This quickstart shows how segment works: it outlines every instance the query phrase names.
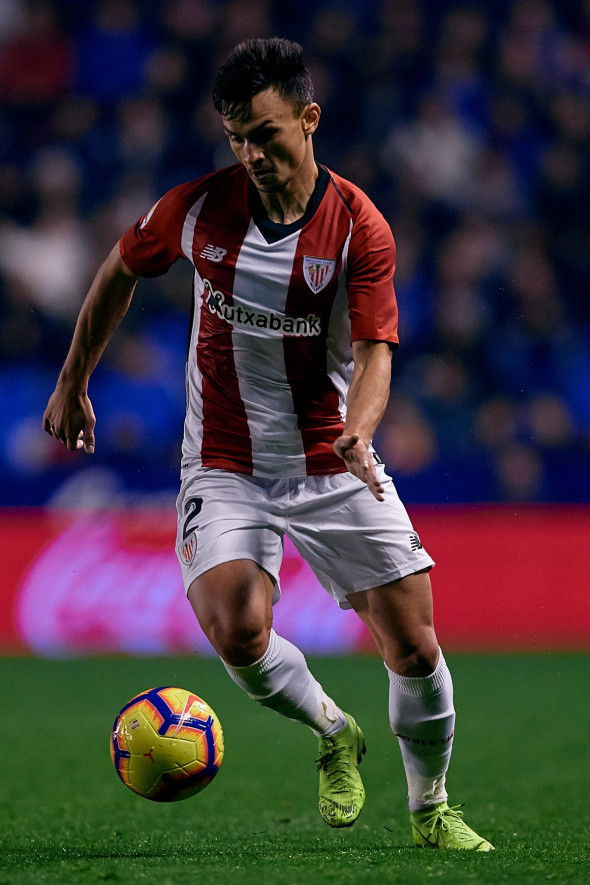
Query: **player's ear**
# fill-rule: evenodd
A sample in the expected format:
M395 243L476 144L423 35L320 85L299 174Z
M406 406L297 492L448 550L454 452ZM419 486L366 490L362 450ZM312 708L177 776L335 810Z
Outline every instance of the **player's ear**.
M301 117L302 128L305 135L309 136L313 134L317 128L321 113L321 108L317 103L313 102L305 107Z

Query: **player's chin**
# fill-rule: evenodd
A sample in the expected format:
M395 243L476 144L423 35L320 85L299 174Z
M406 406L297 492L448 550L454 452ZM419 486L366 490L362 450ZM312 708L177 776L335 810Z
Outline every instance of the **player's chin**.
M286 183L274 173L268 173L261 176L251 176L251 179L259 191L266 193L274 193L283 191L285 189Z

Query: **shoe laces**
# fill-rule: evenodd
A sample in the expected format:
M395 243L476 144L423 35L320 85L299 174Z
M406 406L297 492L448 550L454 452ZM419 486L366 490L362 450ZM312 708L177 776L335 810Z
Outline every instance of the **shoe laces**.
M470 836L462 819L463 813L460 809L464 806L461 804L453 807L448 806L441 808L434 807L429 814L425 814L424 819L425 826L429 828L428 836L432 836L437 827L446 832L453 832L458 839L469 840Z
M329 779L332 792L347 792L350 788L350 770L349 772L350 761L349 754L352 749L350 746L343 745L331 747L316 760L318 771L323 770Z

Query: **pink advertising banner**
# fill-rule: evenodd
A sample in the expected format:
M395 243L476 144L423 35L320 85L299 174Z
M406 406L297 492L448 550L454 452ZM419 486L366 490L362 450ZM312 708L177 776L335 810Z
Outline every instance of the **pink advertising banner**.
M174 514L164 510L125 510L65 513L20 509L0 511L0 654L31 654L59 657L92 654L213 654L212 649L196 623L183 590L173 545L175 531ZM424 544L438 564L432 574L439 640L447 650L479 650L590 649L590 601L586 587L590 564L590 508L433 507L412 509L412 518ZM275 608L275 628L310 654L342 654L373 649L371 638L353 613L339 610L287 539L281 577L283 596Z

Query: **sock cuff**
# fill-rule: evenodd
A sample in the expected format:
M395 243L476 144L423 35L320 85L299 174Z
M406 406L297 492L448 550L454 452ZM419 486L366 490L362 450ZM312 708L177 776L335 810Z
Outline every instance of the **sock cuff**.
M442 652L439 648L439 659L436 667L431 675L424 677L407 677L397 674L385 664L391 684L404 694L416 697L424 697L442 689L449 676L449 672Z
M243 677L248 674L255 675L262 673L267 670L278 654L280 650L280 640L274 629L271 628L268 648L261 658L253 663L244 667L233 666L225 661L222 661L227 671L239 677Z

